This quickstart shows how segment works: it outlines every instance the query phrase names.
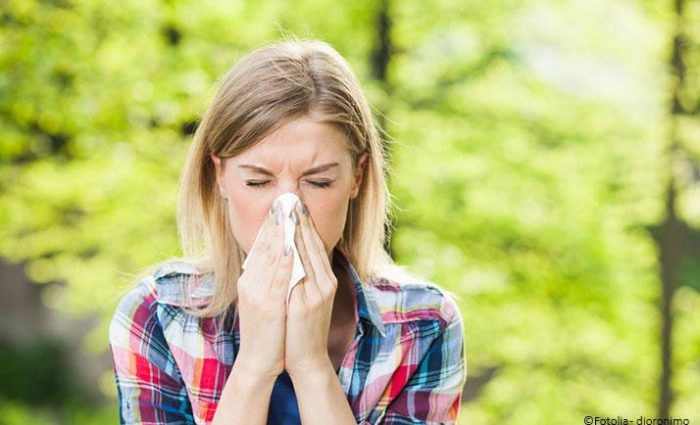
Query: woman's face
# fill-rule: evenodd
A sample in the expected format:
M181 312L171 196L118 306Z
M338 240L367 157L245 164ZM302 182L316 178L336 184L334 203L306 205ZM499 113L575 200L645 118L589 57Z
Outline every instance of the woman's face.
M364 172L367 154L362 155L355 173L352 167L352 159L347 147L349 143L343 133L330 124L320 122L309 116L289 122L237 156L228 158L222 163L221 159L213 155L219 189L226 201L234 236L247 255L275 197L286 192L295 192L307 208L320 235L330 261L333 249L342 235L350 199L357 196Z

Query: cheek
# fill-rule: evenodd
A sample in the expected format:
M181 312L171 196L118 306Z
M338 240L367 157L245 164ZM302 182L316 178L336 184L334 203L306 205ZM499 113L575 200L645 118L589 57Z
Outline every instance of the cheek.
M266 217L269 210L270 202L263 197L243 188L233 188L228 191L229 197L227 206L233 234L240 246L247 253L251 248L256 236Z
M348 197L343 193L336 193L332 194L318 194L307 198L306 203L311 213L314 224L323 241L327 248L331 248L335 244L342 234L346 217Z

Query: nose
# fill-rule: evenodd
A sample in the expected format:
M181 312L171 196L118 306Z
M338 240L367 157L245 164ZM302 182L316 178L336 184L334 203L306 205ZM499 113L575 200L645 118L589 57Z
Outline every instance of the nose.
M297 184L296 184L291 183L286 185L282 185L280 190L275 194L275 199L281 195L285 193L293 193L301 200L302 204L305 204L303 197L303 196L299 187Z

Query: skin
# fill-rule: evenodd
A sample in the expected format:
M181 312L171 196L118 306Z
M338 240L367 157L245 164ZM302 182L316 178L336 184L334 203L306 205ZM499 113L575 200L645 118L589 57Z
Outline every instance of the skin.
M366 153L360 157L357 170L353 169L346 136L337 129L311 115L289 122L244 152L225 161L213 155L219 191L226 201L234 237L248 255L257 234L261 231L261 249L251 253L249 262L238 283L238 305L241 334L241 347L222 394L213 423L266 423L270 395L277 375L286 369L293 381L302 421L306 424L346 423L354 424L355 420L335 372L354 335L354 307L352 301L352 283L348 275L332 267L332 253L343 232L349 201L358 195L367 159ZM293 214L297 227L295 242L307 275L292 291L288 312L285 308L287 282L291 273L291 255L284 256L281 219L271 212L271 202L283 192L296 192L309 215L298 204ZM333 167L307 174L308 170L327 163L338 163ZM253 165L267 169L269 174L245 166Z
M367 154L362 155L358 172L352 171L352 159L346 148L348 142L344 134L334 127L308 116L288 123L236 157L226 159L223 171L220 159L212 155L217 171L217 181L222 196L226 198L234 236L247 255L253 243L273 200L283 192L296 192L315 220L315 224L324 244L325 250L330 261L333 248L341 237L345 224L349 200L357 196L364 172ZM340 164L325 171L302 177L303 172L315 166L334 162ZM245 165L258 165L272 172L272 177L248 168L241 168ZM333 181L329 187L323 189L315 184ZM265 184L257 187L247 185L256 183Z

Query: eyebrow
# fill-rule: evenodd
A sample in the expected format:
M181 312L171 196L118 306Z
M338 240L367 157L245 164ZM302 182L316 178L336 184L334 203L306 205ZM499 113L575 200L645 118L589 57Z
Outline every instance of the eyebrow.
M305 176L325 171L335 166L339 166L339 162L333 162L316 166L305 171L301 176ZM245 168L253 170L265 175L274 176L274 174L266 169L255 165L249 164L242 164L237 166L240 168Z

